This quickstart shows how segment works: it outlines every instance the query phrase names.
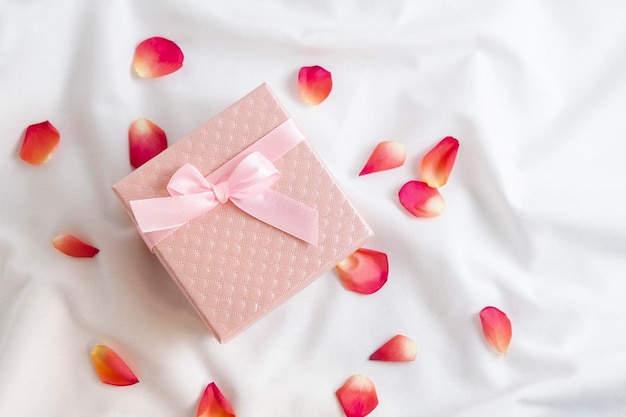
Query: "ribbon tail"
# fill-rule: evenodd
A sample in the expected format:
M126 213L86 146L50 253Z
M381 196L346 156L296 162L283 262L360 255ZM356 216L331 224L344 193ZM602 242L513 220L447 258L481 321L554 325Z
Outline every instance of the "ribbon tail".
M197 194L137 200L130 201L130 205L138 228L147 244L151 248L171 234L189 221L205 213L215 207L219 204L212 193L207 197L207 193Z
M318 222L318 211L283 194L269 188L263 193L251 198L241 199L236 199L231 197L231 201L234 205L256 218L270 225L312 245L318 246L319 233Z

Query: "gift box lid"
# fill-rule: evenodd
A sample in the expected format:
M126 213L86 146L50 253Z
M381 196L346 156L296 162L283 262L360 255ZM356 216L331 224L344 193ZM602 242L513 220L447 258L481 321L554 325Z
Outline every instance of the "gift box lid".
M167 186L174 173L189 163L206 177L259 144L261 138L271 143L271 134L287 124L304 138L272 162L281 176L272 186L273 190L316 211L318 227L316 244L309 243L252 216L228 201L188 221L152 247L154 253L220 342L226 342L295 294L364 244L373 233L346 197L327 168L267 85L262 85L131 173L113 187L132 220L138 225L130 202L170 196Z

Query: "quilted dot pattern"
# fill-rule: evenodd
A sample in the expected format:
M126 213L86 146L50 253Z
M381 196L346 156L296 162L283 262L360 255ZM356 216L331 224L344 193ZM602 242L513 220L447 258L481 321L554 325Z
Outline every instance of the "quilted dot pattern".
M323 163L308 142L303 141L274 163L282 174L274 189L319 210L319 245L315 247L255 219L228 202L189 222L156 246L153 251L221 343L227 341L300 290L362 245L373 233L344 195ZM255 90L113 186L132 218L128 201L168 195L165 186L174 172L185 163L192 163L206 176L290 117L267 86L263 84Z

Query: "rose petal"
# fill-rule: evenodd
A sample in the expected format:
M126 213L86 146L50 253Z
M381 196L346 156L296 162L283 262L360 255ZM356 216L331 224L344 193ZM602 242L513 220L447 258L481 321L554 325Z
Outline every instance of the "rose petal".
M417 354L417 344L411 339L403 335L396 335L384 344L372 354L368 359L372 360L398 362L406 362L415 361Z
M336 395L347 417L363 417L367 415L377 407L378 401L375 385L370 379L362 375L353 375L345 382L343 386L336 391Z
M197 413L197 417L235 417L235 414L229 402L223 395L215 383L211 382L206 388L200 401Z
M54 153L60 141L60 135L57 129L48 121L45 121L40 123L31 125L27 127L19 155L21 159L30 164L35 165L41 165L48 161Z
M336 265L336 269L340 280L346 289L363 294L371 294L379 290L387 282L389 268L387 254L369 249L360 248Z
M137 168L154 157L167 148L167 139L163 130L151 121L147 119L142 118L134 121L129 128L129 141L130 161L132 166Z
M158 77L172 73L182 67L184 58L183 53L176 43L170 40L160 37L152 37L141 42L136 48L133 61L133 66L137 74L143 78L153 78Z
M506 314L495 307L489 306L481 310L480 314L479 314L485 339L491 348L496 352L503 355L506 353L512 336L512 332L511 323Z
M125 362L109 347L102 345L98 345L91 351L91 359L96 372L103 383L112 385L121 386L133 385L139 381L135 375Z
M446 184L449 176L454 164L459 146L458 140L450 136L443 139L423 157L421 164L421 174L424 181L431 187L435 188L440 187Z
M301 67L299 71L298 78L299 87L301 96L305 103L312 105L317 105L324 101L329 95L332 89L332 77L330 72L320 66L310 66L308 67Z
M435 188L429 187L426 183L419 181L409 181L400 188L399 195L399 199L404 208L417 217L435 217L441 214L445 208L445 203L439 191Z
M359 176L375 172L392 169L403 165L406 159L406 148L404 144L398 141L385 141L379 143L375 148L364 167L361 171Z
M86 243L85 243L73 235L66 234L62 234L55 237L52 241L54 247L61 252L69 256L76 257L94 257L100 250Z

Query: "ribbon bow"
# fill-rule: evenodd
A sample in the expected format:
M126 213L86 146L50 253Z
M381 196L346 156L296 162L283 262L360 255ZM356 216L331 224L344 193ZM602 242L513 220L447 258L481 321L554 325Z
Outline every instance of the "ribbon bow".
M280 173L272 163L257 150L244 157L225 178L212 182L207 179L192 164L185 164L174 173L167 186L170 197L165 197L131 201L130 204L138 226L151 247L189 221L229 201L241 210L270 225L313 245L317 245L318 229L317 211L270 188L278 180Z

